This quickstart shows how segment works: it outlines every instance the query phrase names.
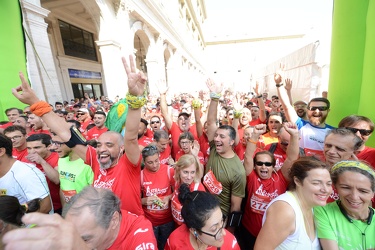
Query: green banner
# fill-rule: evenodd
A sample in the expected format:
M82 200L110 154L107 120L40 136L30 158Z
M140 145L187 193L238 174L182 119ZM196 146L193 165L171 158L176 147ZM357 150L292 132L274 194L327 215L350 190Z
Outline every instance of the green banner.
M11 93L11 89L21 84L17 72L22 71L27 78L26 65L26 60L25 41L22 26L22 15L19 1L9 0L0 1L0 44L0 91L1 95L0 102L0 121L8 120L4 112L8 108L12 107L23 108L25 105L19 102Z
M375 92L375 72L374 68L375 62L375 1L367 0L334 0L334 6L333 17L331 50L330 73L328 95L331 102L331 111L328 117L328 123L334 126L344 117L348 115L354 114L366 116L375 121L375 113L373 110L374 105L372 99ZM367 143L368 146L375 147L375 135Z

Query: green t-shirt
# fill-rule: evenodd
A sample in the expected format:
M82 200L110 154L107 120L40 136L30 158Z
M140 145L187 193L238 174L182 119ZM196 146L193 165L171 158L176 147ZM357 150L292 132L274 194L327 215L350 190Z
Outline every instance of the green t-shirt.
M355 220L351 223L341 212L337 202L332 202L323 207L314 207L314 214L316 226L317 226L318 238L334 240L338 243L339 249L343 249L347 250L354 249L375 249L375 215L372 219L370 225L360 220Z
M66 202L73 196L81 191L84 187L92 184L94 175L92 170L90 166L85 164L83 160L79 158L79 159L72 161L69 160L69 157L65 157L63 158L59 158L58 165L58 169L60 181L60 188L64 196Z
M216 178L222 185L222 191L218 197L220 202L220 206L223 214L227 215L230 213L231 201L231 195L243 198L245 196L246 180L246 175L244 167L237 155L231 158L224 158L219 155L216 151L215 145L213 141L210 142L210 153L208 161L206 165L206 173L211 169Z

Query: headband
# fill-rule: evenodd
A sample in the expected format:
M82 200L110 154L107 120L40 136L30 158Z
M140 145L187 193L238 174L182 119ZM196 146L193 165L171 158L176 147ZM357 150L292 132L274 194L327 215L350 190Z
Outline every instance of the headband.
M341 161L337 163L332 167L331 172L333 172L340 168L345 167L353 167L361 169L366 171L372 175L375 179L375 173L373 169L367 165L360 161Z

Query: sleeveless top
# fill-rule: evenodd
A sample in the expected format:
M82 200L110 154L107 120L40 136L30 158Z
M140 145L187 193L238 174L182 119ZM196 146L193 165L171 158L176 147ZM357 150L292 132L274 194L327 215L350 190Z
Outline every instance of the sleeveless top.
M291 192L287 191L287 192L277 197L271 201L264 214L262 223L264 224L266 217L267 210L274 202L279 201L283 201L287 203L291 206L295 213L296 217L296 228L293 234L290 235L275 249L280 250L293 250L291 249L300 250L316 250L321 249L317 236L317 232L315 235L315 238L312 242L307 233L304 221L304 217L298 202L294 196Z

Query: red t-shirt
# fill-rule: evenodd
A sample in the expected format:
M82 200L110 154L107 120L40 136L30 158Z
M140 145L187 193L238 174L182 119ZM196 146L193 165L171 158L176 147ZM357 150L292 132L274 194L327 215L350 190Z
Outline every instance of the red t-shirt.
M90 119L91 120L87 120L83 122L81 122L81 126L79 130L80 130L81 133L85 133L86 131L87 126L92 123L94 122Z
M153 140L153 139L144 135L143 137L142 135L142 137L138 139L138 144L144 147L145 147L150 144Z
M57 210L62 208L62 206L60 198L60 192L59 194L60 189L60 185L53 182L46 176L47 183L49 188L52 201L54 210ZM57 170L58 163L59 157L57 153L56 152L52 152L50 156L45 159L44 160L53 168ZM31 163L35 164L37 168L45 174L45 172L41 164L37 164L33 162L31 162L25 158L24 162Z
M168 144L166 148L163 152L160 152L159 159L161 164L168 164L168 161L171 155L171 148Z
M178 140L181 133L183 133L179 127L176 123L172 123L172 126L169 132L171 134L172 146L172 157L175 159L177 153L180 148L178 144ZM189 131L190 132L193 134L194 138L194 140L197 140L198 142L198 138L195 126L190 126Z
M357 156L359 160L363 160L369 163L374 170L375 170L375 148L371 148L366 146L365 149L360 152Z
M27 156L28 152L27 153L27 148L26 148L23 150L19 151L15 148L12 149L12 154L13 158L14 158L20 161L25 162L28 160L25 157Z
M152 172L145 168L141 171L141 183L142 197L157 196L161 199L165 198L164 197L172 194L172 187L173 183L172 181L174 174L174 169L161 163L160 168L157 172ZM153 226L157 226L165 224L173 220L171 211L170 204L164 208L162 208L155 204L151 204L153 205L142 206L146 218L150 220Z
M234 151L237 155L243 164L244 161L244 158L246 149L246 145L243 144L242 139L241 139L239 143L234 147Z
M335 202L333 201L339 200L339 195L334 185L332 185L332 192L329 197L328 196L327 203Z
M259 118L254 120L253 120L249 122L250 127L251 126L254 126L260 124L264 124L267 122L265 121L262 122Z
M208 139L206 134L204 132L203 135L198 138L198 141L200 146L200 150L203 154L204 158L204 164L205 166L208 161L209 154L210 152L210 148Z
M140 184L141 158L140 154L138 163L135 165L131 163L125 153L121 156L117 165L105 170L100 168L95 148L88 146L85 163L86 164L91 166L94 174L94 179L93 186L99 188L105 188L114 192L121 200L121 208L138 215L143 214L143 210L141 204L141 200L140 196L141 192Z
M147 128L147 130L145 134L145 136L150 137L148 138L153 138L154 134L153 131Z
M120 230L116 239L112 245L107 249L112 250L153 250L157 249L157 244L151 223L143 216L138 216L124 210L121 210L122 216Z
M191 244L190 239L190 232L186 225L184 224L183 224L172 232L172 233L169 237L165 246L165 250L178 250L182 249L187 250L194 250L194 249ZM224 237L224 242L220 249L227 250L240 250L240 248L235 237L228 231L224 229L226 234ZM213 250L218 249L220 248L209 246L205 249L209 250Z
M171 199L171 206L173 218L176 224L179 225L183 224L184 221L181 215L182 204L179 201L178 196L179 192L178 191L179 186L176 182L175 187L175 189L173 195ZM189 187L190 187L190 191L206 191L202 183L199 182L199 183L192 182Z
M201 164L204 165L204 157L202 152L200 150L198 153L198 158ZM183 150L181 149L177 152L176 157L176 161L178 161L180 157L184 155L185 154Z
M8 127L13 125L13 123L11 122L7 122L9 123L6 123L2 125L0 125L0 130L1 128L4 129L8 128Z
M86 139L88 140L92 140L93 139L97 140L100 135L109 130L108 129L107 127L102 127L104 128L99 129L95 126L96 127L91 128L87 133Z
M287 190L288 183L285 178L281 172L278 173L272 172L272 177L266 180L259 178L255 170L251 172L251 174L247 176L247 188L248 196L244 213L242 221L243 226L254 236L257 237L262 226L262 218L267 206L273 199L282 194Z
M51 135L50 131L48 130L41 130L43 129L39 130L35 130L32 128L31 127L31 131L26 135L29 136L33 134L40 134L42 133L46 134Z

